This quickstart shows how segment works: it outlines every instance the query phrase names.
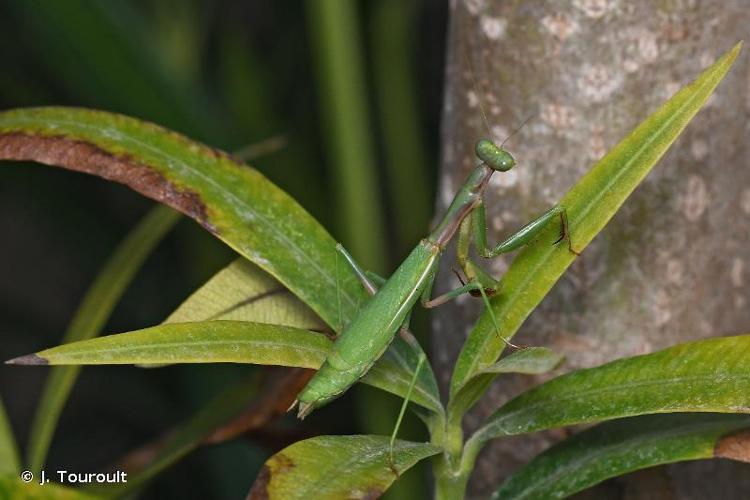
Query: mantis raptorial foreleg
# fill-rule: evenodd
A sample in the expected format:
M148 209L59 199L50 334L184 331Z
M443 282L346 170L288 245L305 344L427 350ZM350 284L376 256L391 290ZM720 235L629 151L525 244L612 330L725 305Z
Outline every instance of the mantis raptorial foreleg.
M387 279L371 271L365 271L365 274L368 279L374 284L375 284L378 289L382 287L387 281Z
M499 282L485 271L482 266L476 263L470 256L470 248L474 232L474 214L475 210L469 213L459 226L457 238L457 261L467 279L466 282L476 281L480 283L485 287L485 291L491 296L498 287ZM480 296L476 292L475 296ZM461 280L462 284L465 282Z
M563 240L567 240L569 251L577 256L581 254L573 249L568 226L568 220L566 208L558 205L551 208L524 226L512 235L491 249L487 242L487 235L486 216L484 204L480 201L472 213L474 229L474 240L479 253L482 257L489 258L513 251L533 241L554 219L559 218L561 229L559 238L553 244L559 243Z
M577 255L579 254L572 248L568 229L567 212L563 207L557 206L551 208L493 248L488 247L487 238L486 215L483 201L480 200L470 213L463 219L458 229L457 246L457 260L467 278L467 283L462 282L462 286L437 297L430 299L432 284L431 280L422 295L422 305L429 308L438 306L466 293L476 296L481 296L489 313L494 326L500 336L499 325L489 302L488 295L494 295L499 282L483 270L469 255L472 238L475 243L478 253L485 258L490 258L516 250L534 240L554 218L560 217L561 230L560 237L552 244L556 244L564 239L568 240L568 250ZM501 337L509 346L516 347L505 338Z
M371 277L373 277L377 280L383 279L382 278L369 272L364 270L345 249L340 243L336 243L336 251L342 254L350 266L369 295L375 295L378 289L376 285L371 281Z

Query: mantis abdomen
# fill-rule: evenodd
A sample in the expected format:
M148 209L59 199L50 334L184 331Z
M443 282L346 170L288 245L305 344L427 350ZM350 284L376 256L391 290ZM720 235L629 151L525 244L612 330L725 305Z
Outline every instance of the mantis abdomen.
M428 240L422 240L395 272L379 292L370 299L340 334L326 360L298 397L300 404L299 413L301 417L339 395L360 379L385 351L416 302L435 271L442 249Z

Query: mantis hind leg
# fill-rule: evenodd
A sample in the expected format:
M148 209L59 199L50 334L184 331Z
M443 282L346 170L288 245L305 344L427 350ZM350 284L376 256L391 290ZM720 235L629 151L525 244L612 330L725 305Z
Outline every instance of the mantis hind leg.
M426 359L424 353L420 352L416 367L406 395L401 406L399 414L393 431L390 437L389 444L388 466L396 476L401 476L395 465L393 454L393 449L396 437L404 416L419 374ZM416 338L411 337L416 343Z
M387 280L373 272L367 271L362 268L339 242L336 246L336 251L342 254L351 268L355 273L365 289L370 295L375 295L377 293L378 287L382 286Z

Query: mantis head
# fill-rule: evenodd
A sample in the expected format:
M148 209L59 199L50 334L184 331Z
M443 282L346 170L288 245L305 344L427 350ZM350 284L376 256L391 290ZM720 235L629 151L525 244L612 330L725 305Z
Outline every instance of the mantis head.
M491 139L480 139L475 146L475 153L480 160L493 170L504 172L510 170L515 164L515 159L509 152L499 147Z

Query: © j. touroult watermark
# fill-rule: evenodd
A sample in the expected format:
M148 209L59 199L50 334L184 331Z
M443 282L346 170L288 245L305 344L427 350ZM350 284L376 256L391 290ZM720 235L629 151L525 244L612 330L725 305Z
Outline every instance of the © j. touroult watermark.
M43 485L50 483L51 480L63 484L91 484L120 483L126 483L128 473L123 471L99 472L100 473L84 472L76 472L64 470L57 470L49 473L45 470L41 470L38 475L38 484ZM20 474L20 479L26 483L31 483L34 479L34 472L26 470Z

